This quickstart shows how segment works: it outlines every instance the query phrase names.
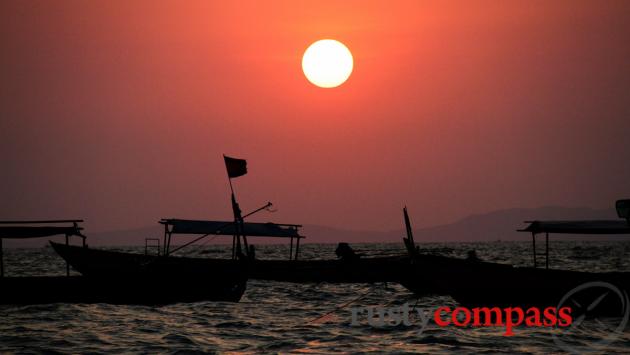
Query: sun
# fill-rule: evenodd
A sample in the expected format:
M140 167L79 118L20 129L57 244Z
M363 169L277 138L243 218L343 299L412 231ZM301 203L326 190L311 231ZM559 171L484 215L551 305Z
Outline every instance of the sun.
M338 41L331 39L323 39L315 42L308 47L303 55L302 64L302 68L305 75L310 82L319 87L326 88L334 88L344 83L349 77L353 69L353 57L350 51L345 45Z

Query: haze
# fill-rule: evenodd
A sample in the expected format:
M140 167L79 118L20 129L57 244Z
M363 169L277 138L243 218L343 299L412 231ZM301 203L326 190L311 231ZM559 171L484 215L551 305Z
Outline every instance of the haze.
M480 2L382 1L305 2L1 1L0 6L0 163L0 219L85 218L87 230L98 231L150 226L163 217L227 219L231 217L227 179L221 153L248 160L249 175L233 180L244 212L271 201L279 208L275 214L261 214L256 220L372 230L401 229L401 208L408 205L416 226L430 226L501 208L553 205L611 208L615 199L630 196L630 103L630 1L484 1ZM299 63L308 44L323 38L334 38L346 44L354 55L354 72L346 83L336 89L319 89L305 79Z

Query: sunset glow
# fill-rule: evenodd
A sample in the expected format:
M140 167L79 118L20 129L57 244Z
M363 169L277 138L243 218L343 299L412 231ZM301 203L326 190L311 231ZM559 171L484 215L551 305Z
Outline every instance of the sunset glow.
M1 214L6 219L81 217L92 232L148 226L163 217L232 218L222 153L248 159L249 174L236 183L246 211L269 199L278 205L277 220L349 229L390 231L400 228L400 206L413 206L419 228L437 225L504 208L556 205L610 208L610 202L627 195L630 169L625 152L630 151L630 65L630 1L621 1L429 1L232 1L17 1L0 1L2 39L0 147L0 194L6 202ZM348 49L345 75L336 62L310 77L308 48L323 39L336 39ZM338 70L338 87L317 81L330 69Z

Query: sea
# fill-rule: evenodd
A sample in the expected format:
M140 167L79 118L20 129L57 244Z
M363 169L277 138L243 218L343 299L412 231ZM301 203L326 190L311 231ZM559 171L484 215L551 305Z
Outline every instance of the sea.
M0 353L40 354L93 353L199 354L212 353L239 354L277 353L336 354L368 353L379 354L445 353L482 354L594 353L617 354L630 354L630 328L626 326L627 312L621 317L576 319L571 327L515 327L513 336L505 336L505 327L441 326L430 320L425 323L417 311L432 310L441 307L458 307L457 302L447 296L431 296L418 298L398 284L303 284L250 280L240 303L211 302L183 303L156 307L100 304L55 304L20 306L0 306ZM630 271L630 242L619 242L550 241L550 268L589 271ZM532 247L530 242L497 242L479 243L430 243L421 245L422 251L463 258L472 250L483 260L522 266L532 266ZM64 275L66 266L50 247L39 248L5 249L5 269L8 276L47 275ZM352 244L355 251L365 256L403 254L403 244L387 244ZM229 246L206 244L183 249L181 255L213 258L229 256ZM335 244L306 244L301 247L301 259L334 259ZM259 245L256 258L286 259L290 253L287 245ZM380 310L393 312L384 314L385 324L370 321L365 313L371 309L374 320ZM393 315L405 308L410 309L408 323L398 322ZM134 247L107 247L107 249L144 253L144 246ZM617 297L615 290L607 290L604 297Z

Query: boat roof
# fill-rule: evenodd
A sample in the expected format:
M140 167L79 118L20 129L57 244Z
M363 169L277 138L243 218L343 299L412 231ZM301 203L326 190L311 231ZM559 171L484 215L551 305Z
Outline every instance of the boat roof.
M84 237L80 231L84 229L77 224L84 221L82 220L48 220L46 221L0 221L0 238L5 239L22 239L54 236L56 235L79 236Z
M234 221L214 221L196 220L174 219L163 219L158 222L171 227L170 232L174 234L203 234L226 235L233 235L237 234ZM299 229L303 226L292 224L258 223L245 222L243 234L247 236L262 237L306 238L299 234Z
M525 221L530 224L525 229L517 230L521 232L529 232L534 234L543 233L576 234L630 234L630 223L625 220L575 220L573 221Z

